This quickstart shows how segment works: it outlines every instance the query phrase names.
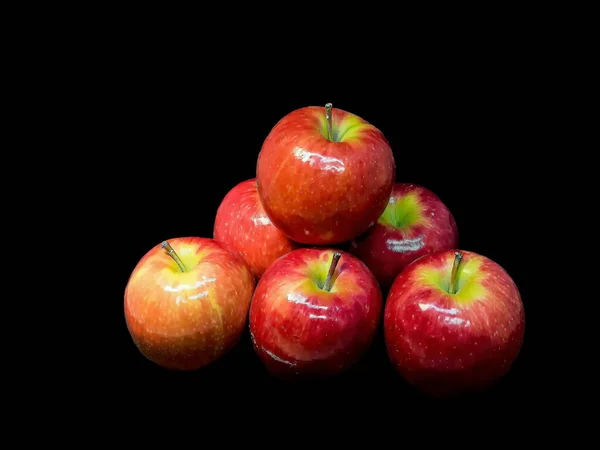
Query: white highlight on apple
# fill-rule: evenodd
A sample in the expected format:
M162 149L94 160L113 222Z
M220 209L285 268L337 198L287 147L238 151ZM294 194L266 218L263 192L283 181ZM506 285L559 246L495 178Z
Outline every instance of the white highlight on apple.
M434 311L444 313L450 315L455 315L459 313L459 309L455 308L447 309L438 307L434 305L430 304L425 304L419 303L418 305L421 310L425 311L429 309L433 309ZM464 319L457 317L444 317L444 321L452 325L461 325L467 327L471 324L469 320Z
M389 239L385 242L388 249L394 252L400 253L404 253L410 251L416 251L424 247L425 243L424 242L423 236L419 236L419 237L411 239L404 239L400 240L396 239Z
M208 291L203 291L199 293L198 294L187 297L184 295L178 295L176 298L176 304L178 305L183 302L184 303L188 300L196 300L200 298L207 297L208 295Z
M286 360L279 357L273 353L267 350L263 347L261 345L262 350L266 353L272 358L277 361L288 365L293 367L293 366L297 365L293 362L291 362Z
M448 309L442 308L436 306L431 304L427 304L419 303L418 305L421 310L425 311L429 309L433 309L435 311L444 313L452 315L457 315L455 314L459 313L459 309L455 308Z
M317 153L310 152L307 150L300 147L294 147L293 154L295 157L303 162L307 162L311 166L318 164L320 168L326 171L334 171L340 173L345 171L345 166L343 162L339 159L331 157L324 156Z
M470 326L470 322L471 321L456 317L445 317L444 320L446 322L453 325L462 325L466 327Z
M272 224L268 217L264 216L255 216L251 218L253 219L252 220L255 225L264 225L264 226Z
M193 285L185 284L181 284L175 287L168 285L164 285L164 290L168 292L179 292L183 290L187 290L194 289L202 287L211 282L215 282L217 277L206 278L208 277L203 277L203 279L198 281Z
M310 308L327 310L329 308L326 306L312 304L306 301L306 297L303 296L295 292L290 292L287 296L288 301L298 304L306 305Z
M309 316L310 319L328 319L328 316L323 315L319 315L311 314Z
M203 291L195 295L191 296L188 297L189 300L197 300L195 299L203 298L208 296L208 291Z

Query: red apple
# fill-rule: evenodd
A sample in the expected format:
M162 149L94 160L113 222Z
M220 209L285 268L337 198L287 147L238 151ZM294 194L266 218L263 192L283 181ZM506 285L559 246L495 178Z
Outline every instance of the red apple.
M456 248L458 244L458 233L455 219L446 205L431 191L419 185L404 183L396 183L394 187L386 209L373 227L352 242L350 251L365 263L376 277L383 289L389 289L397 275L411 262L419 257L429 253Z
M382 132L358 116L339 109L333 109L329 103L325 108L313 106L295 110L284 117L275 125L265 140L258 158L256 174L259 194L264 208L274 225L291 239L303 244L328 246L350 240L367 230L378 218L384 210L390 195L395 178L396 167L391 149Z
M254 348L268 371L274 375L283 377L292 376L329 376L341 373L358 361L372 342L382 314L382 296L375 278L361 261L349 254L338 250L317 248L299 248L281 257L270 266L258 282L250 309L250 330Z
M229 191L223 199L217 211L214 226L214 239L225 243L234 250L240 253L256 277L260 277L271 263L280 256L294 249L298 246L274 226L264 211L259 198L255 178L239 183Z
M484 389L492 385L507 373L519 354L524 337L525 321L524 309L519 291L513 280L501 266L486 257L472 252L447 250L425 255L408 265L393 283L387 298L384 319L384 334L388 354L393 364L406 380L424 393L435 396L448 396Z
M144 356L155 363L166 368L178 370L194 370L210 364L228 352L239 340L247 323L247 316L255 282L250 270L240 256L229 251L220 243L208 238L188 237L172 239L156 246L143 256L133 271L125 289L124 308L127 327L135 344Z

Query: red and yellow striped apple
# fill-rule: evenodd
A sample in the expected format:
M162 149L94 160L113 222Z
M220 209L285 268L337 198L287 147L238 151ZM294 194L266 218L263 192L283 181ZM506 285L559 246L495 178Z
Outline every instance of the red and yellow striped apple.
M217 211L215 220L213 237L218 241L226 243L232 249L240 253L256 277L259 278L274 260L298 246L288 238L278 229L274 226L266 214L260 202L255 179L251 179L239 183L230 190L223 199Z
M367 230L384 211L395 179L395 164L394 157L388 142L381 131L358 116L327 104L325 108L315 106L300 108L286 115L274 127L265 140L258 157L256 175L259 194L264 208L274 225L291 239L302 244L317 245L332 245L348 241Z
M154 247L143 256L134 269L126 286L124 298L124 308L127 327L135 344L144 356L158 365L173 370L194 370L210 364L225 354L239 341L247 323L247 317L255 282L253 275L241 257L212 239L196 237L170 239Z
M382 315L382 295L375 278L362 262L348 253L332 249L310 248L299 248L281 257L267 269L257 285L250 309L250 331L255 350L269 372L280 377L319 377L336 375L346 370L359 360L372 342Z
M393 283L387 298L384 319L384 334L388 354L393 364L406 380L424 393L435 396L447 396L486 389L507 373L519 354L524 339L525 313L519 290L511 277L501 266L488 258L472 252L447 250L425 255L408 265Z
M352 241L350 251L365 263L376 277L383 289L389 289L395 278L408 264L419 257L429 253L456 248L458 244L458 232L455 220L451 212L438 196L428 189L419 185L406 183L395 183L387 207L374 226L361 236Z

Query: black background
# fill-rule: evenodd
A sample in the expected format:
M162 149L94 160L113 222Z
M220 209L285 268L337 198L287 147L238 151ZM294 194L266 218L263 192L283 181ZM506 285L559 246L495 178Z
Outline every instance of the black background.
M141 400L194 405L244 405L257 399L295 405L322 402L324 410L344 403L351 413L356 405L428 405L439 400L427 399L406 385L389 364L380 334L368 354L350 372L329 381L305 385L285 384L267 375L253 351L248 334L232 352L208 368L192 373L170 372L152 364L141 355L128 334L123 313L123 293L131 271L146 251L163 240L180 236L212 236L214 215L223 197L236 183L255 176L256 160L264 139L278 120L296 108L332 102L334 106L355 113L379 128L390 142L397 163L397 181L418 183L437 193L453 213L459 229L460 247L486 255L504 267L516 282L522 294L527 320L524 346L510 373L493 389L474 396L440 401L445 404L509 405L517 401L522 405L531 404L537 392L534 374L540 305L530 274L532 220L537 213L532 207L533 190L529 176L533 169L530 152L537 138L532 131L536 107L535 81L518 61L504 66L492 60L460 61L451 58L435 64L413 66L409 75L392 65L384 66L376 59L355 73L351 63L342 69L313 67L306 58L266 68L261 61L221 65L209 58L199 67L164 52L159 59L147 54L140 56L129 53L108 73L113 111L104 121L117 143L109 184L114 193L113 212L119 216L118 234L121 245L116 276L116 292L110 300L116 324L111 330L116 340L110 370L120 390Z

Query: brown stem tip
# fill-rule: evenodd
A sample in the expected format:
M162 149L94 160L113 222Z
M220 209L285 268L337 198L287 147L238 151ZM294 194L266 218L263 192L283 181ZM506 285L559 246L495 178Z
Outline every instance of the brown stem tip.
M452 270L450 283L449 290L450 294L455 294L458 289L458 278L457 274L458 274L459 267L463 258L463 254L459 252L455 252L455 257Z
M163 241L161 244L161 248L165 249L166 251L169 255L177 264L181 272L185 272L186 270L185 266L178 255L169 243L168 241Z
M341 257L341 253L337 252L334 252L330 267L325 281L323 287L324 291L330 291L333 285L333 279L335 271L336 268Z
M327 138L332 141L334 140L332 124L332 103L327 103L325 106L325 113L327 126L327 130L328 134Z

